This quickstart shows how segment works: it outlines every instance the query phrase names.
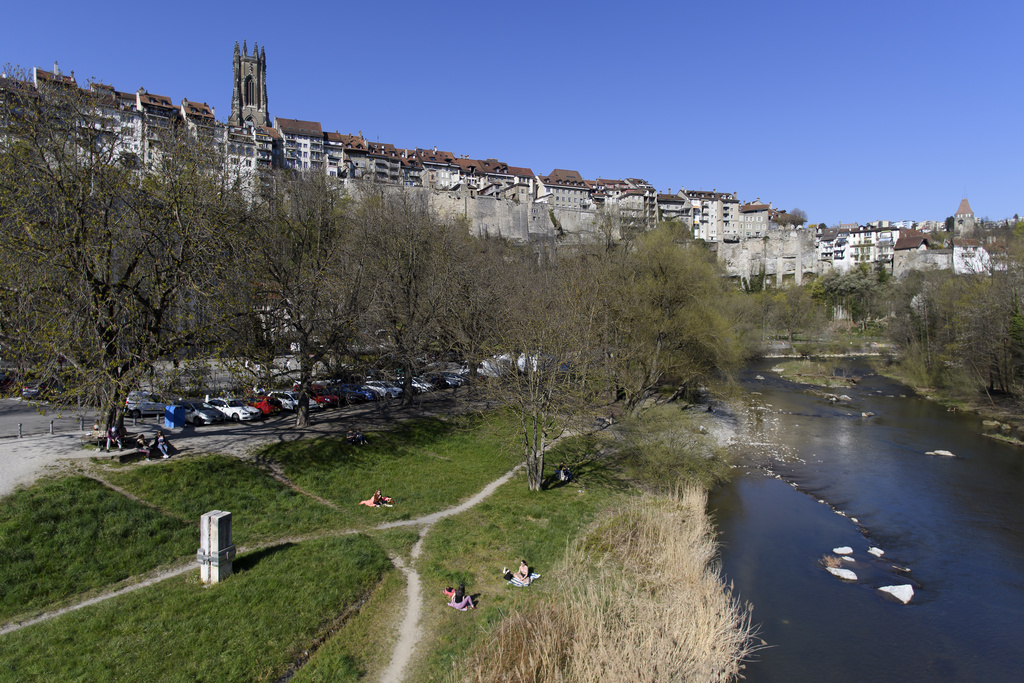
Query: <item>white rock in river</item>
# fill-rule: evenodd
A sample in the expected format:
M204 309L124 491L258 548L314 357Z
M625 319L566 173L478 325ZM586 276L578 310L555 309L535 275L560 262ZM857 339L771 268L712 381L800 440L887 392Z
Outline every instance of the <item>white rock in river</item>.
M829 573L841 579L851 581L857 581L857 576L852 570L832 567L827 567Z
M901 585L897 586L887 586L878 588L879 591L891 595L904 604L909 603L915 593L911 585Z
M881 557L884 553L882 549L875 547L869 547L868 553L877 557Z
M856 560L852 556L844 555L842 557L841 555L841 559L846 561L855 562Z
M840 547L834 548L832 552L838 555L847 555L852 554L853 550L851 547L847 546Z
M847 402L852 401L852 398L847 395L841 395L837 398L841 401Z
M761 375L760 374L755 376L755 380L762 381L763 381L766 379Z
M952 457L956 457L953 453L947 450L936 450L934 451L930 451L925 454L928 455L939 456Z

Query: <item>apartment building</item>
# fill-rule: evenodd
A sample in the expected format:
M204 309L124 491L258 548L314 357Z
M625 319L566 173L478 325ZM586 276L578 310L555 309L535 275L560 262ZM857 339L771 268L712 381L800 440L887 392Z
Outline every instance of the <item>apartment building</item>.
M739 219L734 230L729 231L725 236L726 240L759 238L765 236L769 231L778 227L776 220L780 212L773 207L771 201L767 204L762 203L759 197L754 202L750 202L739 207Z
M737 223L739 219L739 202L736 197L736 193L730 193L699 190L693 191L683 190L692 206L693 228L694 237L708 242L724 241L726 235L730 235L730 239L734 239L738 231Z
M274 127L280 134L283 141L283 148L282 159L284 167L297 170L308 169L324 169L323 151L324 145L324 136L320 122L315 122L274 117Z

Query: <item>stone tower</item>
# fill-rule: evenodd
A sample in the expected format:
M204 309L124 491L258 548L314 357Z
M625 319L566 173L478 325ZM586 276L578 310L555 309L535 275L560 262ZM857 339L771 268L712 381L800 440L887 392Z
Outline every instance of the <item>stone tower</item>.
M261 51L255 42L252 56L248 54L247 46L243 40L243 46L240 53L238 42L235 43L233 62L233 91L231 113L228 121L229 125L240 126L247 123L257 126L270 126L272 121L268 110L265 51Z
M962 237L968 237L973 234L975 227L975 215L969 204L966 196L961 202L955 216L955 229Z

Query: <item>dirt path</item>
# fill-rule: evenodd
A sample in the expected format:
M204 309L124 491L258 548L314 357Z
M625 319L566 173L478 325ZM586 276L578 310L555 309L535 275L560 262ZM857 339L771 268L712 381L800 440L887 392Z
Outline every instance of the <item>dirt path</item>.
M402 527L419 527L419 538L411 552L411 562L408 567L400 557L393 558L394 565L406 576L406 606L399 631L399 636L390 661L380 680L386 683L401 681L424 632L420 624L423 600L419 575L414 566L421 550L423 541L433 524L444 518L464 512L488 498L500 486L508 482L524 464L520 464L487 485L479 492L459 505L418 518L385 523L371 528L378 530ZM1 635L140 589L196 569L192 561L183 565L164 570L130 585L36 617L22 622L12 622L0 628ZM266 439L252 439L245 444L235 435L220 442L233 447L222 449L236 455L248 454L257 444L313 436L336 436L339 427L335 424L286 436L280 434ZM281 539L253 548L239 548L239 552L245 552L286 542L357 533L358 530L333 530L326 532L308 535L298 539ZM273 477L300 493L331 507L337 506L294 485L279 470L271 466L270 470ZM94 475L87 475L126 496L148 505L152 505ZM561 437L547 444L548 449L559 442ZM610 422L598 428L609 426Z

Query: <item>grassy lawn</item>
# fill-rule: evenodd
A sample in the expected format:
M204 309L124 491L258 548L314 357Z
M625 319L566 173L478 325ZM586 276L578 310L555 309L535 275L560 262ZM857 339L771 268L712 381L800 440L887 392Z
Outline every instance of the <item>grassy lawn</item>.
M410 680L431 681L445 680L461 657L482 637L512 612L519 611L536 596L554 587L552 574L563 560L568 543L592 520L597 511L622 494L614 480L595 463L583 463L575 466L579 482L536 492L529 491L524 473L520 473L488 499L466 512L438 522L427 537L417 565L426 599L422 615L425 637L419 650L426 657L414 662ZM510 585L500 576L503 566L516 569L521 558L543 576L529 587L519 588ZM447 607L442 588L464 582L477 605L479 609L462 612ZM559 459L576 464L581 443L592 445L589 440L579 439L547 455L547 474L552 474Z
M44 481L6 497L0 507L0 620L52 606L71 596L112 584L195 552L198 542L198 527L170 517L110 490L94 480L73 476Z
M261 455L278 463L297 486L342 506L339 511L282 485L253 463L222 456L187 457L152 465L95 467L105 479L159 508L149 508L82 476L45 481L4 499L0 510L1 608L7 617L52 607L194 553L199 539L194 521L213 508L232 511L236 544L277 543L268 548L238 556L233 577L214 587L199 584L198 570L0 637L0 680L108 680L231 681L274 680L312 653L295 677L295 681L346 681L378 677L389 661L404 605L404 578L391 564L388 553L409 562L418 531L404 528L339 536L334 532L423 515L455 505L507 471L519 458L509 426L499 418L409 422L390 432L369 434L371 444L357 448L331 439L273 445ZM593 456L610 434L567 439L546 456L548 476L561 459L570 464L579 481L530 493L523 472L474 509L436 523L427 537L417 564L426 601L421 620L425 630L410 680L445 680L467 652L511 614L521 613L554 588L570 542L604 508L632 494L620 471ZM543 577L527 589L509 586L500 575L503 566L514 567L524 558ZM448 608L441 588L464 582L480 609L463 613ZM355 504L379 487L396 499L395 507L371 509ZM333 534L316 540L294 540L315 533Z
M236 573L220 584L205 587L198 580L198 570L139 592L131 593L4 636L0 641L0 680L127 681L272 681L285 672L318 635L325 635L338 619L374 590L385 576L396 573L381 546L369 537L353 535L274 547L240 556L235 563ZM393 586L394 579L387 579L383 585Z
M239 545L333 528L345 528L347 522L343 514L293 490L277 481L251 463L230 456L187 457L151 465L112 469L101 474L108 481L173 514L198 522L201 515L212 510L225 510L232 513L234 542ZM198 546L198 534L193 542Z
M420 421L401 425L392 432L367 434L370 444L352 447L343 440L327 439L270 446L262 455L281 464L287 477L303 489L338 504L348 523L357 526L414 518L447 508L475 494L486 484L508 471L517 462L518 452L509 447L513 442L507 424L499 420L464 417L447 421ZM395 500L394 508L370 508L358 505L378 488Z

